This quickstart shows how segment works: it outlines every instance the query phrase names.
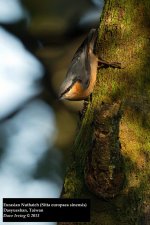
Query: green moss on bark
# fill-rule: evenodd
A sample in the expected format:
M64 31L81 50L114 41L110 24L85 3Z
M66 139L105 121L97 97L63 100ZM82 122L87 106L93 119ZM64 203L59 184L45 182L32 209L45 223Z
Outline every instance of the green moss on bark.
M149 62L150 48L150 0L127 0L125 1L107 0L102 14L97 45L97 54L108 61L117 61L121 63L124 68L120 70L111 68L103 69L98 70L98 76L96 86L94 90L92 103L89 103L85 116L83 120L75 142L73 154L74 168L74 172L70 181L66 186L72 186L73 193L79 193L78 197L89 197L92 201L92 217L90 223L82 223L80 224L103 225L137 225L141 224L148 225L150 214L150 125L150 106L149 102L150 96L150 66ZM84 177L85 165L89 149L92 143L93 131L93 118L95 109L103 102L112 105L117 101L121 102L122 117L119 123L119 140L121 144L121 153L123 157L123 171L126 177L126 181L119 195L114 198L106 201L97 198L91 193L87 189L84 182ZM111 164L106 166L111 168ZM78 183L79 179L79 191L78 190ZM72 194L71 196L76 196Z

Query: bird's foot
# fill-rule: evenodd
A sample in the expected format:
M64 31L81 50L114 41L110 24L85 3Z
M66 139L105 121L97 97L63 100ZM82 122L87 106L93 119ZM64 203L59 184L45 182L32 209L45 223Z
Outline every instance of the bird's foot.
M79 112L79 117L81 121L84 117L88 107L90 101L91 103L92 101L92 92L88 98L84 100L83 108L81 112Z
M117 62L109 62L104 60L100 58L99 60L98 58L98 65L99 63L98 67L100 68L104 67L102 68L106 68L110 67L115 68L122 69L121 63Z

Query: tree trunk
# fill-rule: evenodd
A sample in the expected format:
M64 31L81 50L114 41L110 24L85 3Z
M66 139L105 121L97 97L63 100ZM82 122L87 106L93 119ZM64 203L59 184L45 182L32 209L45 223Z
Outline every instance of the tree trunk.
M109 62L116 61L122 64L123 69L105 68L99 68L96 86L94 90L92 102L89 105L80 126L75 142L72 155L72 160L65 178L62 198L90 198L92 203L91 212L91 222L85 223L58 223L68 225L82 224L101 225L150 225L150 123L150 106L149 102L150 96L150 0L106 0L100 23L98 40L97 41L97 54Z

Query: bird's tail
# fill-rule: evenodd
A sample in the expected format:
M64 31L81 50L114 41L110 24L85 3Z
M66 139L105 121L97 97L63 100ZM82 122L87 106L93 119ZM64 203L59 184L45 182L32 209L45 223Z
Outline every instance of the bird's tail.
M98 29L94 29L94 28L90 30L89 37L89 41L88 39L89 43L90 46L89 46L93 53L95 53L95 48L97 40L98 34Z

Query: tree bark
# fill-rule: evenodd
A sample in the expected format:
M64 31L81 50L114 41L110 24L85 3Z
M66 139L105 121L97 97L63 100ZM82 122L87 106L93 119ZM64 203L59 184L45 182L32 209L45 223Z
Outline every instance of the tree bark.
M66 175L62 195L63 198L90 198L92 203L91 212L91 222L85 223L60 223L58 224L73 225L83 224L100 225L150 225L150 122L150 106L149 102L150 96L150 0L106 0L100 23L97 44L97 54L107 61L116 61L122 64L123 69L105 68L100 68L98 72L96 86L94 90L92 102L89 105L80 126L74 145L71 162Z

